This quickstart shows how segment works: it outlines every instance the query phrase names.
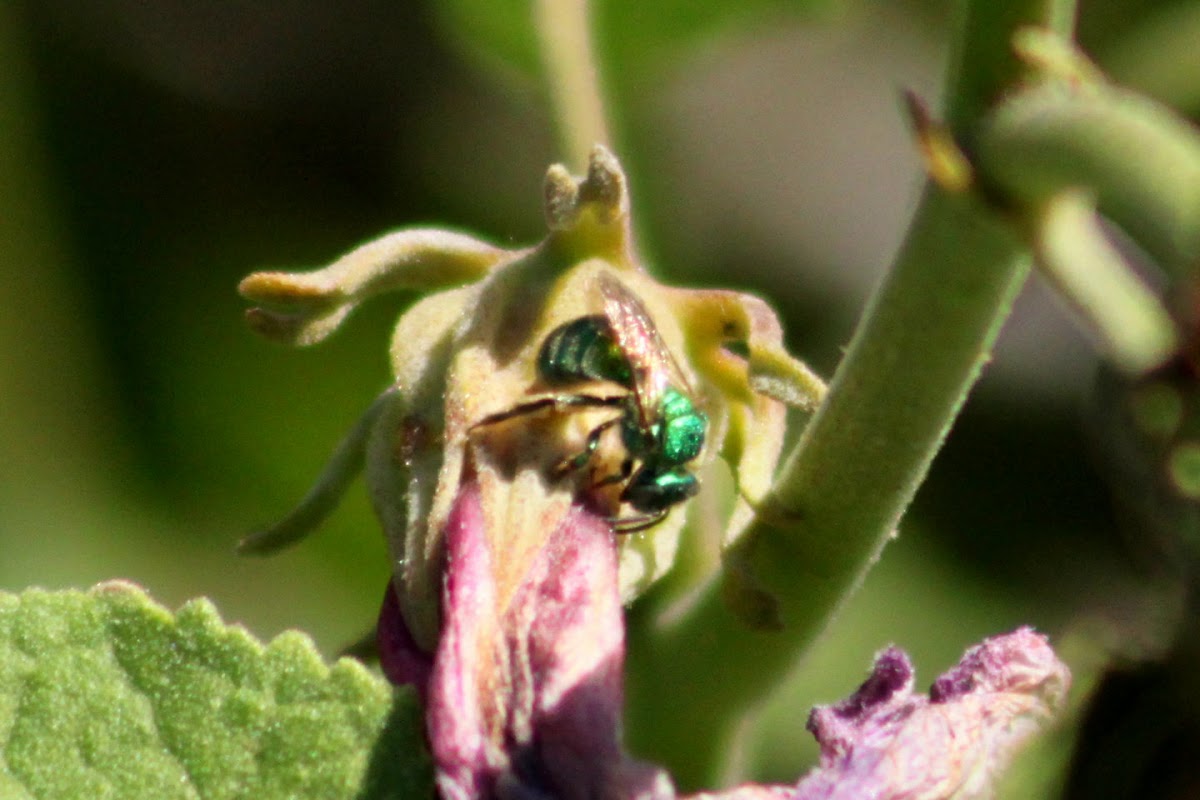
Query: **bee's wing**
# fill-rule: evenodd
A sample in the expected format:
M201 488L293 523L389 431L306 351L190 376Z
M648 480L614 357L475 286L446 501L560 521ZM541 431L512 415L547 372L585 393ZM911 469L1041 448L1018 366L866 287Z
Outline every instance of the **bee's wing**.
M648 426L652 422L666 390L672 383L690 394L691 387L661 336L644 304L621 282L606 272L598 275L598 285L603 299L604 313L612 328L618 344L629 362L633 373L633 387L642 422Z

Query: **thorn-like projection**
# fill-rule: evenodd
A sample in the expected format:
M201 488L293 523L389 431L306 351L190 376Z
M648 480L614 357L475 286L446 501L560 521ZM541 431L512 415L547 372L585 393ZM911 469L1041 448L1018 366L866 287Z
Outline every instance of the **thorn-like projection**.
M973 186L973 169L967 156L958 145L949 129L934 119L925 102L911 90L905 90L903 96L907 113L913 126L919 150L925 170L931 180L946 191L952 193L964 193Z

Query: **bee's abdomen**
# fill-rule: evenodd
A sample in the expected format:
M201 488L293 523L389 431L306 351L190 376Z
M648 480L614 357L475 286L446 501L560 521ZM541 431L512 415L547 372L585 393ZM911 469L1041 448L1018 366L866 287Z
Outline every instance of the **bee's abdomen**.
M629 387L633 384L630 365L614 338L610 324L603 315L580 317L557 328L548 335L539 353L538 367L541 378L553 385L563 385L591 380L610 381Z

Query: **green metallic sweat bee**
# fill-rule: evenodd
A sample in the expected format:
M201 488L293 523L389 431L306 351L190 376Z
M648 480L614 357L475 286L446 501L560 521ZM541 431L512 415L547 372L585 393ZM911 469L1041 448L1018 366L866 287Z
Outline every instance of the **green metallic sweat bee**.
M586 466L605 432L617 425L628 456L617 473L601 479L595 486L624 483L619 499L639 513L635 516L612 519L614 530L623 534L647 529L663 520L672 508L699 492L699 479L685 466L702 453L709 419L693 402L686 381L654 325L643 303L614 278L602 274L597 281L604 301L604 314L582 317L561 325L547 336L536 359L540 379L550 386L567 388L576 383L609 382L628 390L616 396L569 393L547 395L482 419L475 428L547 409L559 410L607 407L621 412L590 431L582 451L560 463L555 473L562 475Z

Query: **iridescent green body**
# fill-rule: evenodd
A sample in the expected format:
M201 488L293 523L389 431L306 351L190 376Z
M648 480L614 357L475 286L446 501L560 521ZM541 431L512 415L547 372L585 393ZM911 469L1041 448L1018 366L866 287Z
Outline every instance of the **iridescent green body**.
M632 389L633 378L629 362L614 339L606 318L600 315L579 318L558 327L545 340L540 350L537 363L539 376L549 384L564 385L589 380L612 381Z
M629 455L618 472L596 482L596 487L625 482L619 498L642 516L613 519L613 528L622 533L646 529L661 521L672 508L700 491L700 483L686 465L702 453L709 420L685 391L671 381L686 385L641 301L613 279L601 283L608 313L577 318L555 328L542 344L538 354L538 378L554 390L592 383L614 383L628 391L614 397L583 393L551 393L480 421L475 426L489 425L543 409L613 408L621 413L592 430L582 450L559 464L559 474L581 469L590 461L607 429L620 426L620 439Z
M620 437L628 456L617 473L599 479L595 487L624 483L619 500L639 512L639 516L612 519L614 529L621 533L643 530L661 521L673 507L699 492L699 481L686 465L702 453L708 426L707 416L697 408L687 390L686 380L671 356L641 301L613 277L602 275L597 279L606 313L581 317L560 325L547 336L539 350L536 363L539 380L554 391L478 421L474 427L490 425L546 409L562 413L579 409L611 408L621 413L591 430L581 451L559 463L556 473L563 474L581 469L591 460L605 432L619 425ZM626 391L615 396L568 390L595 383L615 384Z
M620 499L645 516L615 521L616 530L627 532L651 526L661 520L672 507L697 494L700 481L684 465L701 455L709 420L686 393L666 383L649 409L644 407L643 381L662 381L664 376L643 374L645 370L636 369L617 340L607 316L600 315L579 318L556 328L545 340L537 358L540 378L549 385L564 387L588 381L606 381L621 385L630 392L620 398L605 398L572 394L569 405L620 405L622 415L594 430L582 452L567 462L568 469L580 468L590 459L604 430L619 422L622 441L632 461L641 462L635 473L627 462L621 473L602 482L627 480Z

